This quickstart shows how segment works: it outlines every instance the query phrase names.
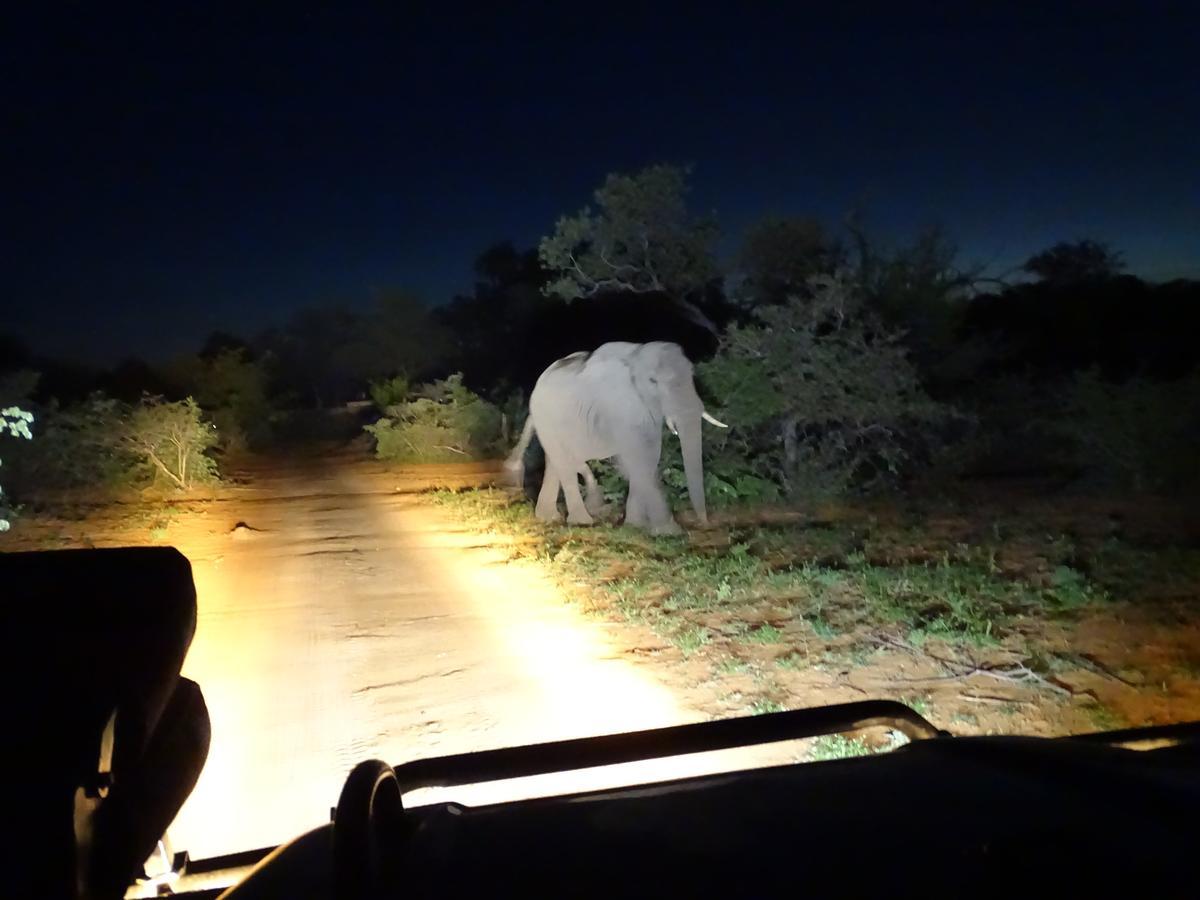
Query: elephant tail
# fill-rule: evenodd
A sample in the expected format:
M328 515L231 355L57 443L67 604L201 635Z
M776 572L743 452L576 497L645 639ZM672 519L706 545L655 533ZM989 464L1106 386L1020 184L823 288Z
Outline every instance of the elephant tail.
M524 427L517 445L510 454L504 465L506 479L517 486L522 486L524 478L524 454L535 432L533 416L529 415L526 419Z

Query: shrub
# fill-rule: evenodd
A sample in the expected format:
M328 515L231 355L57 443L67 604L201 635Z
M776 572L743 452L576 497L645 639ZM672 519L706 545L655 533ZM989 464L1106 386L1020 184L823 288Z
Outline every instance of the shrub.
M29 425L33 420L33 414L15 405L0 409L0 435L30 440L32 436ZM0 486L0 532L7 531L11 527L10 518L12 511L6 498L2 486Z
M735 493L770 495L769 484L786 496L812 498L881 487L910 472L920 457L932 457L938 431L956 417L953 410L932 400L923 388L898 331L883 324L845 274L811 278L809 296L757 310L757 323L731 328L714 360L696 367L702 382L722 403L714 412L731 426L727 433L706 434L709 470Z
M262 446L272 437L273 412L268 397L268 360L250 358L242 347L223 350L212 357L190 356L176 360L164 373L180 396L193 397L215 425L221 449L227 452Z
M408 378L403 375L397 375L391 378L373 381L369 385L369 393L372 400L381 413L386 415L392 407L405 402L408 398L410 391L410 384Z
M122 444L120 438L128 407L114 399L97 392L82 401L61 409L54 401L44 409L42 427L33 450L22 458L20 467L21 479L27 490L34 487L59 488L92 487L103 489L130 485L138 479L137 461Z
M62 409L51 403L42 415L43 425L31 452L22 455L19 466L20 478L28 491L34 486L52 488L104 488L136 487L164 477L175 487L186 489L215 477L215 464L206 454L218 440L215 427L202 419L199 406L191 399L173 403L149 396L131 407L97 392L84 401Z
M200 406L191 398L178 402L167 402L155 397L145 397L129 413L120 430L120 441L144 466L152 471L154 480L164 477L175 487L186 490L197 484L210 482L216 478L216 464L206 453L218 442L216 426L202 420Z
M438 462L488 458L501 453L502 414L500 410L463 386L461 373L419 388L414 399L390 406L385 417L364 429L375 438L377 458L399 462Z
M1088 481L1145 491L1157 491L1196 486L1195 458L1200 447L1200 371L1177 381L1157 382L1135 377L1119 384L1105 381L1096 369L1074 375L1066 388L1063 406L1054 429L1069 441L1075 461Z

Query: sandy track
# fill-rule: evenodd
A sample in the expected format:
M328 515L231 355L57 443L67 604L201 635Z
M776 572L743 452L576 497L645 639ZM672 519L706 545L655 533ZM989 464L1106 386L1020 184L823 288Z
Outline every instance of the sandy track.
M312 458L260 464L202 516L172 523L170 539L192 560L199 599L199 627L184 672L202 685L213 721L213 747L197 788L170 832L174 846L200 857L278 843L327 820L345 775L356 762L373 756L394 763L433 755L671 724L700 717L680 707L666 688L624 660L602 625L587 620L565 603L555 587L530 564L509 564L502 544L483 544L412 491L431 475L428 471L397 475L369 465ZM434 473L470 481L482 470ZM253 528L229 531L239 521Z

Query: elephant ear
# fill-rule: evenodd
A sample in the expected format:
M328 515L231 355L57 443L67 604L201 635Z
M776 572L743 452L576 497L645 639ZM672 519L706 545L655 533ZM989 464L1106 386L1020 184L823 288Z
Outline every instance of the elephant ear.
M672 343L664 343L657 345L648 345L656 347L654 380L658 383L665 383L672 386L691 381L693 377L693 366L679 345Z
M638 413L643 413L647 424L653 425L656 417L661 420L661 407L656 384L650 379L653 371L642 358L643 345L623 345L609 344L602 347L588 360L584 376L590 385L590 394L598 407L609 409L609 414L626 420L641 418Z

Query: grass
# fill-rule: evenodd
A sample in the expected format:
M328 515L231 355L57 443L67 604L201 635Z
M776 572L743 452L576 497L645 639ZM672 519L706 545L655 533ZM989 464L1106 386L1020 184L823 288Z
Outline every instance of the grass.
M183 510L175 503L167 503L160 505L147 505L130 514L128 521L135 528L146 528L151 538L157 541L165 538L170 526L174 520L183 514Z
M811 614L805 618L811 628L816 636L824 640L828 640L837 636L839 632L823 617L819 610L815 613Z
M776 644L781 642L783 637L782 633L780 629L770 624L764 624L755 629L749 631L745 636L745 640L752 643L765 644Z
M1196 586L1200 584L1200 547L1171 547L1139 548L1117 538L1109 538L1096 547L1089 560L1088 570L1091 581L1107 593L1136 598L1156 594L1176 595L1194 593Z
M718 661L714 667L717 674L724 675L744 674L751 670L752 665L746 661L740 659L736 657L729 656Z
M775 659L775 665L782 669L793 671L799 670L807 665L807 661L806 657L798 653L793 652L785 656Z
M1093 724L1098 731L1107 731L1118 730L1127 726L1124 720L1110 708L1100 702L1088 707L1088 714Z
M711 634L706 628L695 626L681 629L670 636L672 642L685 656L690 656L711 642Z
M848 738L843 735L835 734L822 736L815 739L808 752L808 758L812 761L826 761L871 755L875 752L860 738Z
M871 519L855 527L802 524L742 525L685 536L655 537L638 530L607 525L586 528L546 525L534 519L530 505L501 490L435 491L431 499L487 529L519 535L516 552L546 560L578 597L583 586L584 605L653 629L686 657L707 653L717 674L735 674L750 670L740 658L753 645L782 648L771 669L796 670L812 665L864 666L878 650L863 638L876 634L900 636L918 648L936 640L966 651L1017 642L1032 655L1040 651L1026 635L1029 619L1071 618L1077 610L1108 599L1112 568L1146 560L1126 546L1110 542L1092 553L1076 539L1011 525L976 528L973 532L911 524L883 526ZM776 624L750 625L782 611L807 624L811 632L802 649ZM844 636L855 636L850 647L828 646ZM1200 578L1200 554L1195 554L1196 572ZM1108 572L1104 580L1093 577L1094 571Z
M785 707L780 703L773 699L767 698L758 698L749 707L749 712L754 715L773 713L784 711Z
M930 711L930 704L928 698L917 695L900 698L900 702L906 705L919 715L923 717L927 718Z

